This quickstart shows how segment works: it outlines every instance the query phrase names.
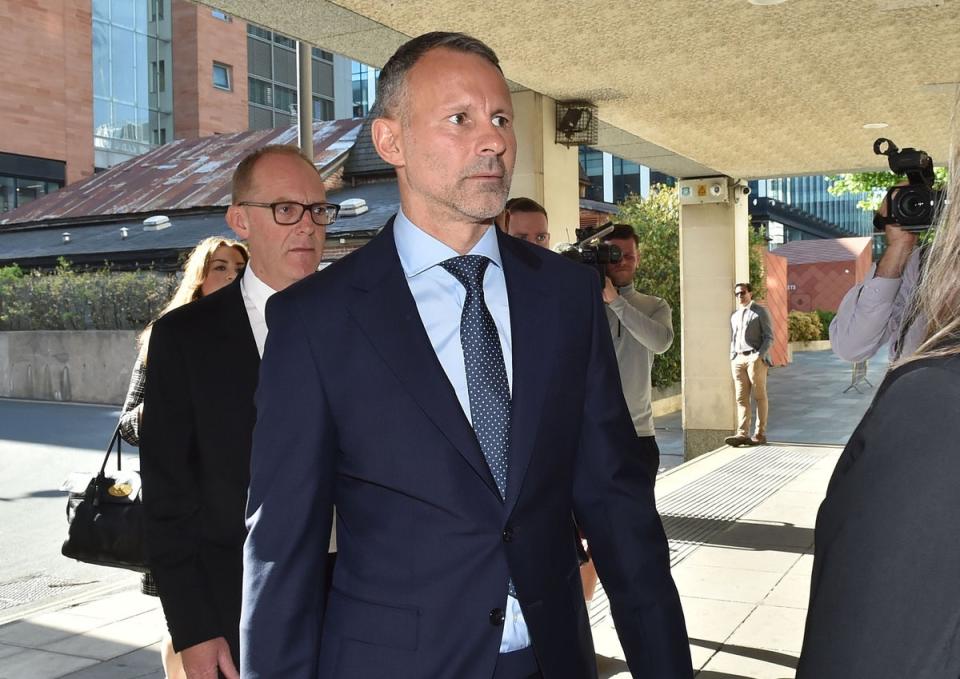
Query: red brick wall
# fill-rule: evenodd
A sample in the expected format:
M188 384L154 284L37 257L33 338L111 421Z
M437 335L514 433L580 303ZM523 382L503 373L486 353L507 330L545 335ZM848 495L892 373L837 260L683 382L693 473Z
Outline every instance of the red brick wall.
M774 344L770 352L770 358L774 365L781 366L788 364L788 339L787 316L788 311L787 290L787 276L788 268L786 258L777 255L769 251L764 251L764 266L766 274L766 298L762 301L770 314L775 339Z
M3 78L3 94L0 101L0 151L66 162L66 179L69 183L93 174L92 45L92 21L90 0L33 0L25 2L12 1L0 2L0 22L3 44L0 50L0 72Z
M192 138L247 130L248 124L247 50L246 22L239 20L225 22L213 17L210 8L181 0L172 0L173 19L174 105L174 130L176 138ZM232 67L232 92L213 87L212 72L214 61Z
M823 310L836 311L844 295L857 281L857 260L826 262L790 265L789 269L788 284L788 302L789 310L806 311ZM865 256L869 257L868 249Z

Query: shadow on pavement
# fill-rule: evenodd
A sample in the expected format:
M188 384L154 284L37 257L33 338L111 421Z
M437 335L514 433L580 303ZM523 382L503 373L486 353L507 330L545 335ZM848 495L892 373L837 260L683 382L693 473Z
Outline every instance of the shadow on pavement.
M761 550L774 549L781 552L806 553L812 548L814 537L814 529L799 527L792 524L775 522L762 522L748 523L743 520L736 521L661 514L664 528L670 540L692 542L699 544L744 549Z
M81 405L38 401L24 401L0 399L0 440L101 451L106 450L119 417L121 409L117 406ZM137 449L124 445L124 450L136 451Z

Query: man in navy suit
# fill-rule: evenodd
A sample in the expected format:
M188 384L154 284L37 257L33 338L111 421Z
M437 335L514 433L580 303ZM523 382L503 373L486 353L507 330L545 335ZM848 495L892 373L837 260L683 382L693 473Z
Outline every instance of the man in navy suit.
M669 568L668 547L622 392L597 278L592 270L502 233L492 225L508 194L516 150L510 94L495 55L485 44L462 34L431 32L403 45L382 70L372 134L378 153L396 168L402 209L373 241L342 261L273 297L268 308L269 336L259 382L251 472L241 631L241 673L244 678L443 679L595 678L595 658L573 539L573 516L589 538L631 672L638 677L669 679L693 676L684 620ZM325 554L335 504L339 555L330 592L324 595Z

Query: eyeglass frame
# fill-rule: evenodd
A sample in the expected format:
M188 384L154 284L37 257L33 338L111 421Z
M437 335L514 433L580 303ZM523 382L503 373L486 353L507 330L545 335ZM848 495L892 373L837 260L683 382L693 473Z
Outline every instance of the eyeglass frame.
M739 297L743 295L750 294L749 290L744 289L742 290L735 290L734 293L735 297Z
M285 200L268 203L249 201L242 201L235 204L238 206L252 206L257 207L270 208L274 219L275 223L282 226L293 226L297 224L302 220L304 213L309 212L312 222L318 226L328 226L334 223L339 215L340 207L338 204L323 202L305 204L294 201ZM288 223L281 222L277 215L276 207L281 205L299 206L302 210L295 220ZM328 222L322 223L317 221L316 216L313 210L317 206L323 206L329 216L329 210L333 210L333 215Z

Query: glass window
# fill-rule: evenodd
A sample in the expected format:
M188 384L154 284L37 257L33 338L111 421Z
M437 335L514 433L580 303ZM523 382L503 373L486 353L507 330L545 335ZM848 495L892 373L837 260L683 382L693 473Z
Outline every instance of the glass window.
M112 93L114 99L120 101L133 104L136 98L135 61L135 34L131 31L112 26L111 31L111 71Z
M287 114L291 114L296 110L297 94L295 90L278 85L274 89L274 108Z
M322 121L335 119L334 106L334 102L328 99L318 97L314 97L314 106L313 115L315 120Z
M42 180L26 179L16 178L16 203L17 207L27 204L40 197L45 194L45 184Z
M110 28L108 24L94 20L92 30L92 53L93 84L94 96L110 97Z
M136 55L135 75L136 79L136 101L139 105L144 106L148 104L150 87L149 67L148 69L149 58L148 41L150 40L144 33L135 33Z
M298 66L295 52L292 52L276 46L273 47L273 74L272 79L276 82L286 84L293 87L297 87L297 70Z
M290 38L274 32L273 37L273 41L278 45L291 49L296 49L296 41Z
M113 107L114 113L114 134L110 136L124 139L133 140L137 140L138 109L134 106L125 104L115 103Z
M250 77L248 80L248 97L250 102L267 106L272 106L273 102L272 97L272 88L270 84L259 79Z
M116 26L120 26L130 29L134 29L136 25L135 8L136 2L129 0L111 0L111 22Z
M220 89L228 90L232 90L232 85L231 70L230 66L213 62L213 86Z
M15 180L11 177L0 176L0 212L5 212L11 210L15 207Z
M110 0L93 0L92 4L93 16L94 20L110 21Z
M247 23L247 35L259 38L268 41L272 40L272 32L269 30L256 25Z
M221 10L213 9L211 12L212 17L221 21L229 23L232 22L232 16Z
M111 136L110 129L112 120L111 115L111 106L109 100L95 98L93 111L94 117L94 134L98 136Z
M248 119L250 129L255 130L269 129L273 127L273 115L270 110L251 105L248 109L249 114Z

